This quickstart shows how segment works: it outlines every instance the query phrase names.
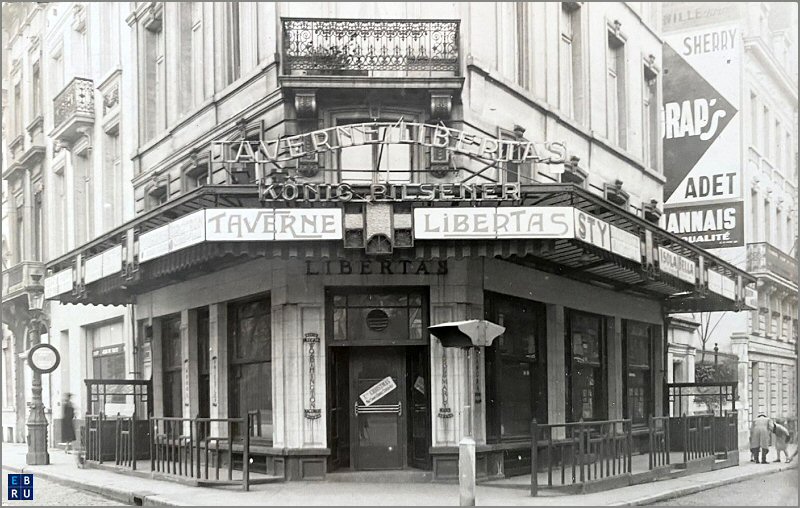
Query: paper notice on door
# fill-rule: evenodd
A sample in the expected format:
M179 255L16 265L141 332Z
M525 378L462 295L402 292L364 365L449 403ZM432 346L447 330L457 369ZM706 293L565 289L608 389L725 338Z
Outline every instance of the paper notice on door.
M359 396L365 406L369 406L389 393L396 388L396 384L390 375L388 376L367 390Z
M424 379L420 376L418 376L413 386L413 388L417 390L424 395L425 393L425 384Z

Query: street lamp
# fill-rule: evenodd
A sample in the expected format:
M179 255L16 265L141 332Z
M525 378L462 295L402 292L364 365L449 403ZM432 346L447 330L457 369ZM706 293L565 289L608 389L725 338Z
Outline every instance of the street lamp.
M463 348L465 352L465 365L464 378L467 388L465 393L471 394L474 383L471 374L472 370L469 364L469 350L488 347L492 344L493 340L505 332L505 327L496 324L485 320L470 320L444 323L427 327L429 332L439 339L444 348ZM460 506L475 506L475 477L476 465L475 448L476 444L473 438L474 412L469 404L464 406L462 416L466 421L464 438L459 442L459 466Z
M50 461L47 445L47 422L44 405L42 399L42 388L41 371L32 367L32 399L26 425L28 429L28 451L26 457L26 465L48 465ZM33 292L28 294L29 306L31 313L28 326L28 352L41 342L40 334L43 321L42 311L44 304L44 296L42 292Z

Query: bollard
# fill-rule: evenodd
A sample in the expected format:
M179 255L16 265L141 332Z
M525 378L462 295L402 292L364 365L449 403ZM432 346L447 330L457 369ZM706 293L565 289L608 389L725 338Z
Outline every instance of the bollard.
M476 445L474 440L470 437L464 437L459 443L459 488L460 506L475 506L476 467L476 458L475 453Z

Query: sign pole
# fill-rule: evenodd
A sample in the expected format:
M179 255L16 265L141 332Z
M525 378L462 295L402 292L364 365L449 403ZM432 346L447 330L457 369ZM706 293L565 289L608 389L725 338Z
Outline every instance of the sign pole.
M476 470L476 443L474 439L474 418L473 409L468 402L470 397L473 397L473 383L470 365L470 348L463 348L465 360L464 378L466 387L466 397L462 413L464 432L464 436L459 443L459 494L460 506L475 506Z
M50 459L47 447L47 421L42 396L42 373L37 369L32 369L32 400L26 425L28 429L28 450L26 456L26 465L50 465ZM41 322L38 316L30 318L28 336L31 349L40 343L40 332Z

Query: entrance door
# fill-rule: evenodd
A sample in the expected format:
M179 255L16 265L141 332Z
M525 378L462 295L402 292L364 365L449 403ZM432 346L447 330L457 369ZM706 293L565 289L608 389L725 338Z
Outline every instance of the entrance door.
M350 358L350 406L353 412L351 422L351 442L352 464L356 470L376 470L397 469L405 467L407 437L405 423L408 410L406 395L406 356L403 348L383 347L353 348Z

